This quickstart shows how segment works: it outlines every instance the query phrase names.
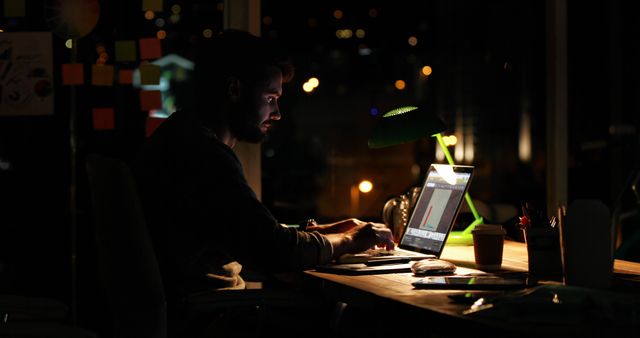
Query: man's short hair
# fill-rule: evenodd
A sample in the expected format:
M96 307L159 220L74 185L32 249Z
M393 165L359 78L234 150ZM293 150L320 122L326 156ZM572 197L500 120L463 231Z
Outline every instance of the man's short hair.
M241 30L230 29L222 32L212 38L201 41L196 52L195 69L196 109L200 110L204 108L213 100L222 99L226 92L229 78L238 78L241 82L250 84L265 80L269 77L267 72L273 65L282 71L284 83L290 81L294 74L294 69L290 58L279 49L274 43Z

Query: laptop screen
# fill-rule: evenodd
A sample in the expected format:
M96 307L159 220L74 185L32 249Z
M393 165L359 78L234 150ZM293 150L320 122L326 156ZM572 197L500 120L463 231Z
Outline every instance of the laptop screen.
M435 255L439 258L445 242L454 224L465 194L467 190L473 174L473 166L438 164L431 164L428 173L413 211L399 245L400 248Z

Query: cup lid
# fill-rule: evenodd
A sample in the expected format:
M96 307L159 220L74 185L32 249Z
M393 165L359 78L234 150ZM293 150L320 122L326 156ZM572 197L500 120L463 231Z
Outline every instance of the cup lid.
M506 232L504 228L500 225L496 224L477 224L472 231L472 233L493 234L506 234Z

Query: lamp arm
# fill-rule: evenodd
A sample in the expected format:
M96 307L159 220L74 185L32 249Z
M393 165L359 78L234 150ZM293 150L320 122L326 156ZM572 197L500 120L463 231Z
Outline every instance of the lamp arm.
M470 233L477 224L481 224L484 222L483 219L479 214L473 203L471 198L468 192L465 192L465 199L475 219L472 224L465 229L462 233ZM451 155L446 145L445 144L441 133L437 133L432 136L435 136L447 160L450 165L454 165L455 164Z

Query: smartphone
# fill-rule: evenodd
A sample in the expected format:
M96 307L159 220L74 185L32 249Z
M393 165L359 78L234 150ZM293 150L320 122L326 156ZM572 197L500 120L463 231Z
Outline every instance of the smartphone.
M527 278L519 277L482 276L432 276L422 278L411 283L415 288L424 289L441 289L464 290L493 290L516 289L529 287L534 285Z

